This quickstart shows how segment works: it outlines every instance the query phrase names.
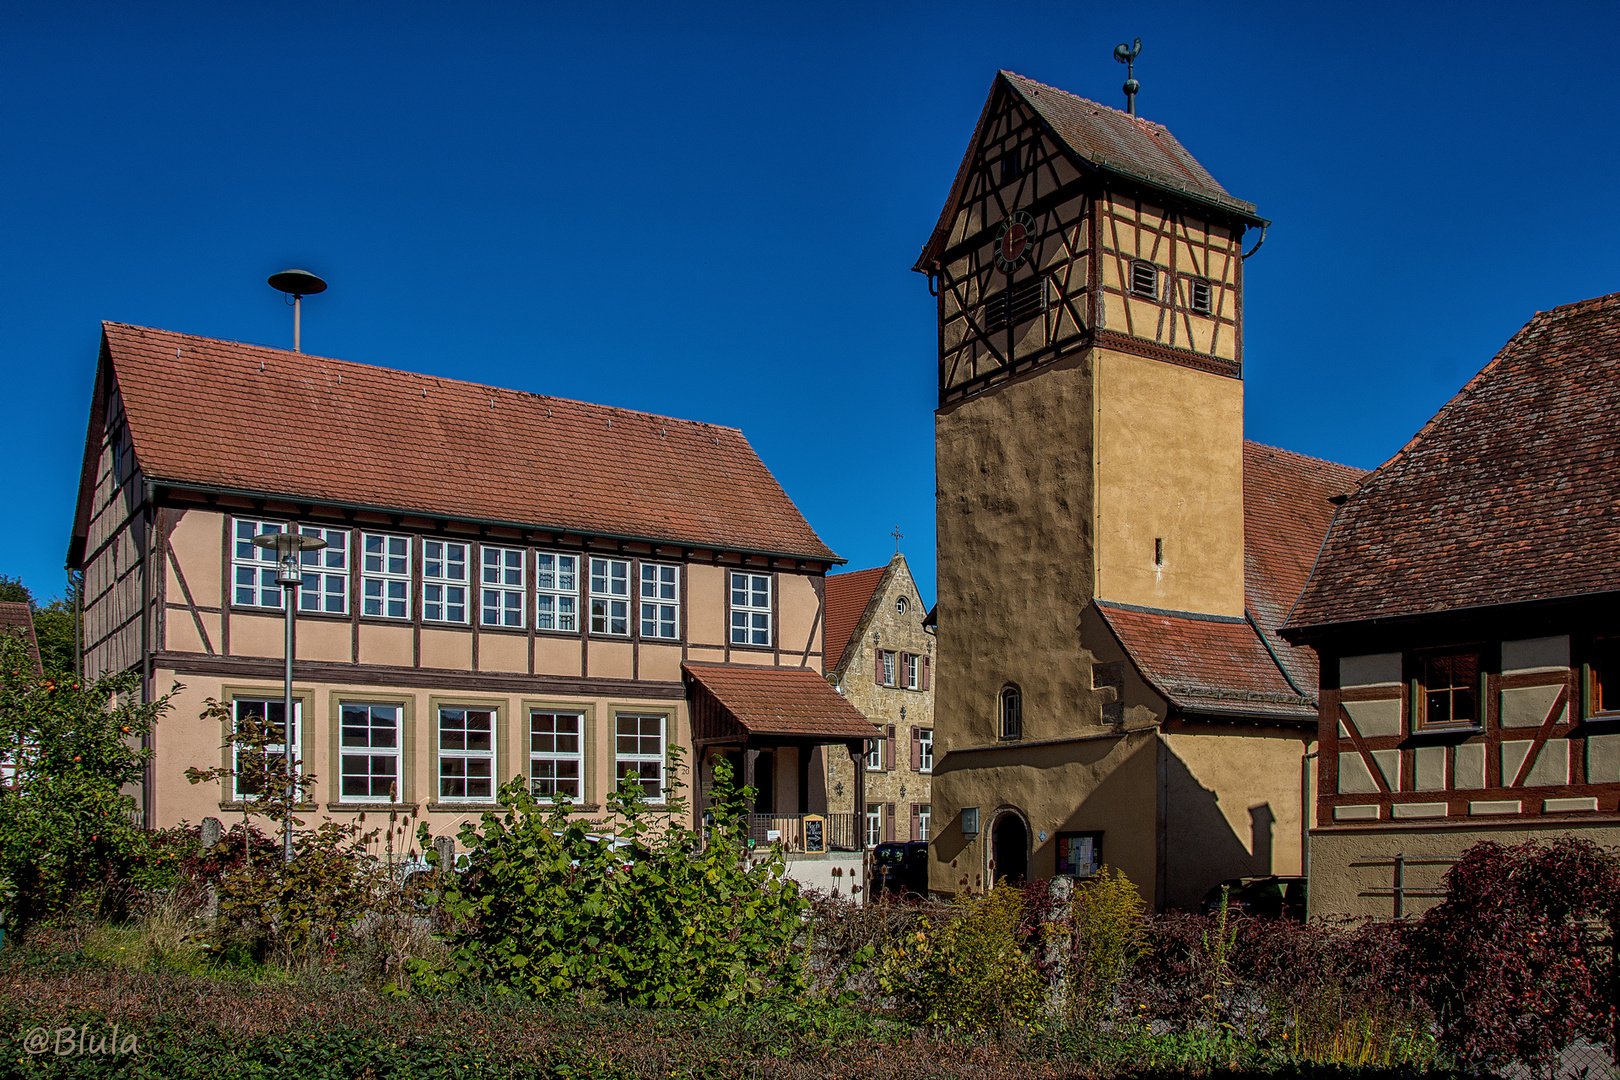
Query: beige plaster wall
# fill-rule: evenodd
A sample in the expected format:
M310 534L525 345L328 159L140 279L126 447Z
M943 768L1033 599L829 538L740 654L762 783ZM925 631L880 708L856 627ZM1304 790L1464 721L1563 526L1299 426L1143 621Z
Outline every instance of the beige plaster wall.
M693 564L688 566L687 619L688 641L690 645L710 645L723 648L727 639L727 569L719 566Z
M1611 847L1620 846L1620 821L1609 815L1597 820L1530 823L1508 821L1496 826L1472 823L1467 827L1396 828L1381 826L1358 829L1339 827L1313 830L1310 839L1309 916L1344 915L1385 919L1393 918L1393 858L1398 854L1405 855L1404 886L1408 890L1439 891L1446 871L1474 843L1488 839L1506 845L1569 835ZM1420 914L1439 901L1435 897L1407 896L1404 902L1405 915ZM1380 891L1387 895L1368 895Z
M1093 428L1096 475L1096 596L1105 599L1162 608L1241 616L1244 608L1242 474L1243 387L1239 380L1099 348L1094 353L1096 423ZM1155 538L1163 538L1164 564L1155 565Z
M822 599L818 579L806 575L781 573L777 575L778 591L778 621L784 660L797 666L801 660L819 671L823 669L821 657L823 625Z
M223 523L221 514L200 509L170 510L178 519L169 534L168 542L171 558L179 567L192 601L199 607L221 607L222 558L221 543ZM176 580L171 580L169 602L183 603L186 595Z
M531 709L561 709L585 714L586 791L583 812L595 814L615 782L613 724L617 712L666 715L666 744L690 748L690 729L684 701L599 696L582 698L539 695L442 693L424 689L299 682L293 686L304 716L299 749L305 770L321 779L314 791L315 811L305 817L310 825L325 817L348 820L365 811L371 824L380 812L377 805L341 804L336 795L337 766L333 728L342 701L398 703L407 729L402 773L404 805L419 819L425 817L435 833L453 835L463 820L476 820L480 810L436 807L436 708L441 704L497 708L497 769L501 780L528 773L528 716ZM283 691L280 681L186 674L169 713L159 723L155 737L157 753L154 792L154 824L160 828L213 815L230 824L241 812L226 805L219 784L192 785L183 777L186 767L214 768L228 761L223 747L228 734L219 722L198 719L207 697L258 696L279 700ZM178 680L171 670L157 670L156 684L163 689Z

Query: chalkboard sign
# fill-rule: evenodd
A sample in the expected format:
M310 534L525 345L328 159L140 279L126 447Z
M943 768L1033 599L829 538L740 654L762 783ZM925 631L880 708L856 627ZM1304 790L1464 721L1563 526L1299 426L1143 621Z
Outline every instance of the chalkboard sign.
M825 818L815 815L807 815L803 820L804 849L806 853L826 853Z

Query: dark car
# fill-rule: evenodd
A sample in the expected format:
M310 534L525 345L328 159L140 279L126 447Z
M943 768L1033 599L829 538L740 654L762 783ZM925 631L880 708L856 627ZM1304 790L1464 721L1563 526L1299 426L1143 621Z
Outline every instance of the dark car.
M872 896L926 896L928 889L928 841L909 841L905 842L885 842L876 846L873 855L873 873L871 890Z
M1228 909L1261 918L1285 918L1304 922L1306 915L1306 879L1298 876L1274 876L1227 879L1214 887L1203 898L1201 909L1205 914L1215 914L1218 910L1223 889L1228 890Z

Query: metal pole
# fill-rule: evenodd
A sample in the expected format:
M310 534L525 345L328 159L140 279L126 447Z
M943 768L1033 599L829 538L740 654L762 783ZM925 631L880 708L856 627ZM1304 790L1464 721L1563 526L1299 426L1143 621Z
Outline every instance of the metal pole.
M294 319L294 348L293 350L296 354L301 352L301 296L294 293L294 306L295 310Z
M287 815L284 819L283 832L283 863L290 863L292 856L292 810L296 800L296 786L293 772L294 764L293 741L295 736L293 691L294 625L298 585L292 584L290 579L296 567L299 553L295 550L288 553L284 575L285 609L284 684L284 761L286 772Z

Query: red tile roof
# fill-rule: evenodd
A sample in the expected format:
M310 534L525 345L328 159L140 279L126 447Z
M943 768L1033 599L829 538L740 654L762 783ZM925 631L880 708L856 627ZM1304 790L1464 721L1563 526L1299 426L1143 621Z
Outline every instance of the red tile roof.
M1259 625L1296 690L1313 697L1319 684L1315 650L1294 647L1276 635L1305 587L1336 507L1328 498L1352 493L1367 471L1248 441L1244 443L1245 590L1247 610Z
M1620 590L1620 379L1620 297L1619 293L1539 313L1398 453L1371 475L1342 510L1289 625L1305 627Z
M106 322L103 345L125 405L137 463L148 478L162 482L572 532L837 561L737 429L251 345Z
M1232 197L1164 126L1007 71L999 71L936 227L913 269L925 270L948 234L958 198L976 158L982 131L998 92L1005 85L1043 119L1058 140L1079 159L1093 167L1221 208L1250 224L1263 224L1254 204Z
M1286 680L1254 628L1243 618L1161 610L1096 600L1097 608L1145 680L1171 703L1184 711L1202 714L1270 717L1316 721L1316 699L1299 693Z
M839 666L852 636L881 585L889 568L888 565L828 576L825 581L826 615L824 635L824 669L830 673Z
M687 679L708 694L750 736L778 736L835 741L873 738L878 729L812 669L707 663L689 661L682 664ZM694 712L703 710L704 702L694 699Z
M1144 678L1179 709L1192 713L1314 720L1317 677L1314 650L1292 646L1275 635L1304 586L1336 508L1327 498L1353 492L1365 471L1246 441L1243 446L1245 533L1245 618L1170 611L1097 600L1098 609Z
M30 605L24 602L0 602L0 634L14 634L21 637L27 648L35 673L40 675L43 671Z

